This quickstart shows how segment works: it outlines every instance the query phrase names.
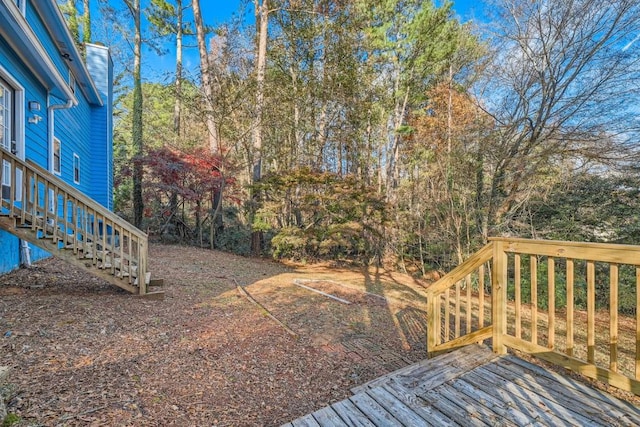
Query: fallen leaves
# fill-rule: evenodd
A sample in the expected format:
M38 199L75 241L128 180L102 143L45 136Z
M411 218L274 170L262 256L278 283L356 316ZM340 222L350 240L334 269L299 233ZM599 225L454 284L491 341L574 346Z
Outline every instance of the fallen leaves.
M278 425L350 395L350 388L384 373L396 365L424 357L423 343L414 343L405 349L394 318L404 307L356 289L342 288L334 283L320 283L311 285L356 303L349 306L294 286L291 278L318 275L353 284L361 277L358 273L317 268L294 271L272 261L244 258L208 250L176 246L151 246L150 268L155 277L165 278L165 301L148 301L130 295L56 259L45 260L32 269L19 271L0 277L0 334L12 331L9 337L0 338L0 364L14 367L10 380L17 390L8 407L29 424L52 425L133 425L137 426L178 425ZM252 296L301 337L297 340L236 292L235 281L248 288Z

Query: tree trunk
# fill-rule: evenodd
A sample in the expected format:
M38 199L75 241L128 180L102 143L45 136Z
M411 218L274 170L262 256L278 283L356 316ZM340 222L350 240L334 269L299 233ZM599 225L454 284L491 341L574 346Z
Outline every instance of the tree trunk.
M210 151L215 154L220 154L220 143L214 111L213 92L211 78L210 63L206 43L206 33L202 18L200 6L200 0L194 0L192 3L194 18L196 29L196 35L200 59L201 77L205 100L205 120L208 133L208 139Z
M268 0L262 0L261 5L258 0L254 0L254 4L256 9L256 25L258 29L258 41L256 61L256 86L255 107L253 133L253 148L254 152L253 167L253 181L256 182L260 180L262 172L261 168L262 164L262 147L263 129L262 118L264 106L264 83L266 67L266 53L268 30Z
M253 159L252 180L254 184L260 181L262 174L262 147L263 129L262 120L264 105L264 83L266 67L266 54L268 30L268 0L254 0L257 33L256 78L256 87L255 106L253 130ZM252 254L257 255L261 254L262 238L262 233L256 230L252 232ZM254 191L252 195L254 210L259 206L260 200L260 192ZM255 219L255 212L253 212L253 216Z
M174 122L173 126L175 134L177 140L179 140L181 131L181 107L182 105L181 100L182 92L181 88L182 82L182 59L183 21L183 17L182 0L176 0L177 23L176 34L176 61L175 84Z
M134 225L140 229L142 226L142 222L144 206L142 192L143 170L141 162L141 158L143 154L143 119L142 115L143 101L141 79L141 47L142 42L141 33L141 21L140 0L135 0L127 3L134 20L135 31L134 44L134 62L133 81L134 85L133 102L133 113L132 134L134 150L133 181L133 193Z
M173 116L174 143L177 146L180 140L181 134L182 84L182 64L183 16L182 0L176 0L177 23L176 34L176 61L175 84L174 118ZM176 191L172 191L169 202L169 207L172 214L171 224L177 225L178 196Z
M394 124L392 140L393 140L391 155L392 155L391 160L388 165L387 176L387 192L388 196L393 196L391 189L396 189L399 183L399 170L400 148L400 141L401 137L399 132L403 124L408 102L409 92L409 88L406 88L406 92L401 103L399 99L396 100L396 106L394 116ZM399 80L395 83L399 85Z

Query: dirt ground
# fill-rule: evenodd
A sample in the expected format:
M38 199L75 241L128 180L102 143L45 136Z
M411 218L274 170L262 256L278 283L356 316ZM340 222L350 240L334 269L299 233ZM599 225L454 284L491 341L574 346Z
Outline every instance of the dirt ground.
M358 270L329 266L290 266L189 247L152 245L150 267L154 277L165 278L166 298L160 301L137 298L54 258L0 277L0 364L13 367L8 410L21 418L20 425L219 426L279 425L350 395L350 388L425 357L425 317L422 286L409 276L374 269ZM251 296L294 333L295 337L239 292L235 285L242 285ZM345 301L336 300L302 287L315 288Z

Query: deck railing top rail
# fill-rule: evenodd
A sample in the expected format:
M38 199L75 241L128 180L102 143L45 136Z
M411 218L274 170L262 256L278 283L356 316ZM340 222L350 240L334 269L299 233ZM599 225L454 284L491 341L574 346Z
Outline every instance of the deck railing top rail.
M508 238L490 238L489 242L503 242L505 251L510 253L531 254L563 258L588 260L600 262L615 263L633 265L640 265L640 246L617 244L582 242L563 241Z

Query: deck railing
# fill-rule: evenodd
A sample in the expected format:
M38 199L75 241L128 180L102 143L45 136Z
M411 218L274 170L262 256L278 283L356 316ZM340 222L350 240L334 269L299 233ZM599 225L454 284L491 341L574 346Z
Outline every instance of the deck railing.
M15 220L17 227L30 228L38 241L45 238L54 241L54 248L63 251L70 251L85 263L91 263L93 267L106 271L110 271L112 276L119 278L116 284L132 292L146 294L146 280L148 239L146 234L82 193L35 164L24 161L0 148L0 181L3 185L0 197L0 213Z
M492 238L488 244L462 264L427 289L428 329L427 344L430 355L489 339L495 352L503 355L507 348L522 351L625 390L640 395L640 271L640 246L498 238Z

